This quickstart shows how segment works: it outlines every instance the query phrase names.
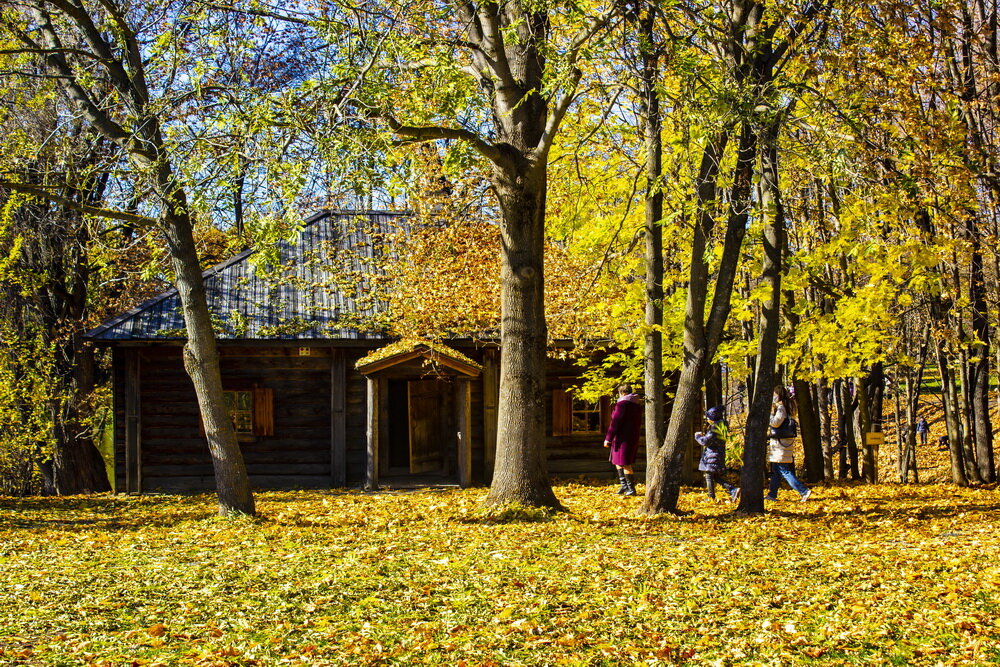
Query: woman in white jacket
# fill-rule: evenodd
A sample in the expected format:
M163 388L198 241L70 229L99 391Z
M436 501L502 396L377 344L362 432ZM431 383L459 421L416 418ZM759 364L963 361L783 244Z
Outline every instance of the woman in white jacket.
M764 498L775 502L782 477L799 494L802 501L806 501L811 496L811 490L796 478L792 469L794 438L778 438L770 437L768 443L768 461L771 465L771 471L769 485L769 494ZM779 428L795 413L795 403L785 387L779 385L774 390L771 415L769 423L772 428Z

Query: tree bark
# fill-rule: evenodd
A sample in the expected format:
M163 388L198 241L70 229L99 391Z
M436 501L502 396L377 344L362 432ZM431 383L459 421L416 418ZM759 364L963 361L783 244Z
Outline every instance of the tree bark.
M660 55L654 32L655 3L639 2L640 10L637 19L639 53L641 61L641 110L644 121L645 165L647 187L644 207L645 219L645 330L643 355L645 408L645 445L647 461L653 460L666 433L663 364L663 285L664 269L662 224L663 212L662 175L662 122L660 98L658 87Z
M824 477L824 458L822 442L820 419L810 383L797 379L793 383L797 402L801 440L803 448L804 462L804 473L806 480L812 483L822 481Z
M824 479L831 480L835 479L834 454L829 398L830 392L826 378L820 378L816 383L816 393L820 425Z
M31 6L48 69L93 129L120 147L131 163L137 176L148 180L160 209L158 222L167 242L188 335L184 350L184 366L193 382L212 458L221 515L254 514L255 509L240 448L224 402L218 355L196 246L194 241L190 207L183 187L173 172L169 150L161 134L160 121L148 87L140 55L142 51L138 36L122 14L113 15L115 31L102 31L88 12L56 9L62 20L54 22L47 3L36 3ZM119 124L114 114L104 107L107 97L94 93L66 60L57 24L73 25L93 50L102 55L94 58L118 92L134 125L130 128Z
M738 510L747 513L764 513L764 480L770 411L776 379L775 371L781 322L781 278L785 240L785 215L779 187L778 142L780 123L776 120L767 127L762 137L761 163L762 207L764 217L762 283L767 289L767 298L762 302L761 326L753 397L745 431L743 467L741 473L741 496Z
M545 369L547 330L544 314L543 246L545 192L544 169L520 178L511 178L508 174L495 172L502 215L503 260L501 264L501 307L502 317L499 404L496 463L487 503L497 505L513 503L561 508L548 479L545 462Z
M748 126L744 128L741 136L736 177L725 243L709 321L706 327L704 312L708 294L709 276L705 253L714 225L714 208L720 162L729 138L728 131L721 132L709 140L704 149L697 184L698 213L693 235L684 326L684 357L664 442L648 470L646 494L639 513L649 515L678 512L677 502L683 476L682 467L683 455L691 437L693 416L698 407L705 365L715 352L728 311L739 252L746 229L747 211L756 140Z
M971 423L975 446L975 461L980 479L990 484L996 480L993 446L993 432L989 408L990 362L991 343L985 285L985 279L980 234L973 217L969 215L968 231L973 245L970 261L970 301L972 308L972 330L975 338L971 352L972 358L968 368L970 399L972 416Z

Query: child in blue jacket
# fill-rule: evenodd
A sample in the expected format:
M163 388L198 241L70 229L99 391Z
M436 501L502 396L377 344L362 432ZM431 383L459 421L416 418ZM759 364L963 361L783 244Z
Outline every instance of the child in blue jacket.
M715 406L706 411L705 416L711 426L706 433L699 432L695 434L696 441L704 448L699 463L699 468L704 474L708 498L715 500L715 485L717 481L728 492L732 502L736 502L739 497L739 488L728 483L721 476L725 469L725 448L729 433L728 425L725 420L725 410L723 406Z

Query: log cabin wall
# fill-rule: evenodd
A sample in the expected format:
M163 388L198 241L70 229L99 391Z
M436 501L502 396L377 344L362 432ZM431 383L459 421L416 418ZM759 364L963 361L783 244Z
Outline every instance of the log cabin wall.
M179 345L116 348L115 381L116 433L116 488L121 491L197 491L214 489L213 469L200 423L194 390L184 370ZM267 389L273 398L273 435L239 436L252 486L259 488L328 488L332 485L333 429L331 390L333 376L331 365L334 352L331 348L310 347L308 356L299 355L299 345L278 347L241 347L220 345L220 360L224 387L229 390ZM347 483L361 479L364 460L363 414L365 409L364 396L357 391L364 381L353 369L353 363L367 350L346 350L343 367L346 375L344 441ZM137 443L130 442L128 408L130 391L136 392L139 409ZM135 456L129 450L138 449L138 470L141 486L129 485L128 467ZM137 391L128 382L130 364L139 368Z
M311 347L309 356L299 356L299 347L308 345L294 341L282 346L245 346L220 344L223 381L226 388L259 387L273 390L274 436L255 436L240 443L254 488L311 488L358 487L364 482L366 462L366 381L354 364L370 350L362 347ZM215 488L211 462L200 426L194 391L182 365L180 345L115 346L115 488L119 491L207 491ZM553 416L556 391L574 385L581 369L569 362L552 358L548 363L546 448L549 474L555 478L613 478L607 450L602 447L604 432L553 434ZM488 484L492 475L490 455L486 448L489 415L496 415L486 404L488 391L484 385L489 373L471 381L472 480L478 484ZM338 477L330 462L337 460L336 423L332 388L334 357L343 356L343 471ZM481 363L488 353L470 346L461 351ZM137 466L132 476L139 475L141 487L128 485L128 465ZM637 473L645 470L645 450L641 444L636 463ZM129 374L138 379L138 390L129 398ZM128 428L131 419L139 441L130 446ZM140 413L129 417L130 405Z
M612 397L604 398L604 416L597 431L583 432L566 432L572 429L560 428L557 413L561 408L556 404L565 398L560 396L560 392L579 384L581 368L570 361L549 358L547 370L546 408L547 412L546 447L548 471L552 478L615 478L614 466L609 462L609 451L602 446L612 404ZM644 438L640 435L640 443L634 469L640 477L644 476L646 465ZM600 409L599 403L595 408Z
M309 356L301 356L298 349L309 344L295 341L281 346L242 346L219 344L224 389L243 390L255 387L272 390L273 435L240 436L241 447L253 488L330 488L339 486L358 487L364 482L366 461L366 380L355 368L355 362L370 351L367 347L310 347ZM213 491L214 475L199 417L194 389L184 370L180 345L114 347L115 487L118 492L161 491ZM477 483L485 482L483 387L480 381L471 382L472 479ZM343 372L342 444L337 443L337 398L332 391L334 379ZM346 469L339 476L330 463L338 459L338 446Z

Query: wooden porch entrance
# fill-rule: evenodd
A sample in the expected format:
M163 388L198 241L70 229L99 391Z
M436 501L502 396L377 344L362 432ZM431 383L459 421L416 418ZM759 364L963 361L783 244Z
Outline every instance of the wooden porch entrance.
M390 482L390 478L415 475L431 477L454 478L457 441L454 420L453 382L450 378L417 380L393 379L387 380L387 435L382 442L383 450L379 458L384 463L380 472L384 482ZM457 482L457 479L442 479L441 481Z
M358 362L356 367L367 379L367 453L365 489L378 489L381 483L406 486L457 483L463 487L470 485L472 478L471 421L471 381L480 375L482 368L478 363L443 345L421 341L403 340L375 351Z

